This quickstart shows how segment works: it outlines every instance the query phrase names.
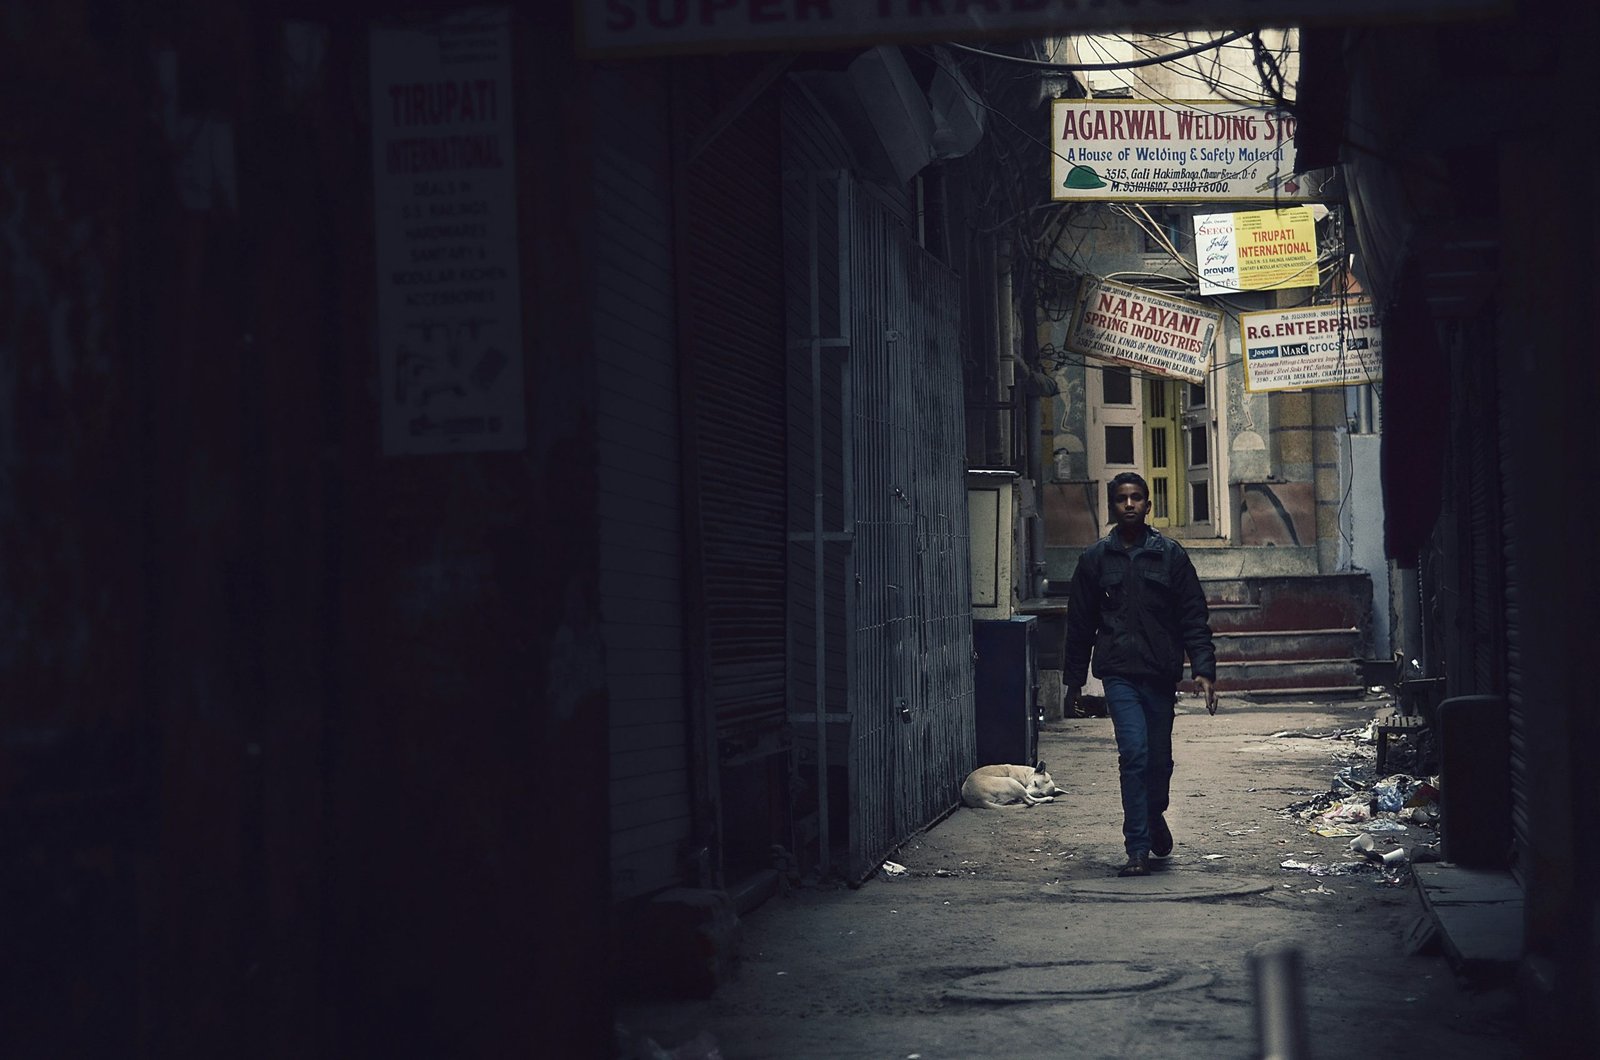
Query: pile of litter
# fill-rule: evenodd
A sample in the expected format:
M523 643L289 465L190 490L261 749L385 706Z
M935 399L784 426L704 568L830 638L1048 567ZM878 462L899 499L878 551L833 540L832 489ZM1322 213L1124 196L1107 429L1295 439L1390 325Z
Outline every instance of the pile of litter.
M1378 883L1395 884L1405 879L1403 871L1409 862L1438 860L1439 781L1437 777L1419 778L1399 773L1373 780L1364 760L1337 770L1328 789L1285 807L1281 817L1303 821L1310 832L1325 837L1349 837L1350 862L1328 862L1288 859L1279 864L1283 869L1304 872L1314 876L1374 875ZM1316 738L1343 738L1370 742L1373 738L1371 726ZM1276 736L1308 736L1290 732ZM1365 758L1359 754L1340 758Z

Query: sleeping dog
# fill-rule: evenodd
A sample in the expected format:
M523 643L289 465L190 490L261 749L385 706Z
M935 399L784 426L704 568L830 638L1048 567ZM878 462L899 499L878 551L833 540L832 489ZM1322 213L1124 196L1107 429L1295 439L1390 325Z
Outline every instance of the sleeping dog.
M962 786L962 800L970 808L995 808L1015 804L1032 805L1053 801L1055 794L1067 794L1063 789L1059 789L1041 761L1034 767L1019 765L992 765L980 767L969 774Z

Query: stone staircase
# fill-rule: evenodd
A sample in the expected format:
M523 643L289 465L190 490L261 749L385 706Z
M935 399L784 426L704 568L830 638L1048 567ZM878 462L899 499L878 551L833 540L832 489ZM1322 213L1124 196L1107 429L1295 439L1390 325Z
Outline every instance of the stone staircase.
M1370 576L1363 572L1337 574L1284 574L1201 579L1207 596L1218 659L1218 687L1223 693L1280 697L1300 695L1359 696L1365 691L1361 661L1369 652L1372 593ZM1192 682L1184 681L1182 689L1192 692Z

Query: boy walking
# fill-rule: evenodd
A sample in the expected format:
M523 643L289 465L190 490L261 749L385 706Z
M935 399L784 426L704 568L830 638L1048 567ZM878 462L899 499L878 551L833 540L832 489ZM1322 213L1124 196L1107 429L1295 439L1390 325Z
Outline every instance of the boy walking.
M1124 843L1128 859L1119 876L1148 876L1150 857L1164 858L1172 851L1173 837L1165 821L1173 767L1172 738L1176 692L1187 654L1197 690L1204 695L1209 715L1216 713L1216 664L1207 604L1194 567L1182 545L1145 524L1150 508L1149 487L1141 475L1124 471L1109 483L1113 530L1083 553L1072 578L1068 605L1064 672L1069 712L1074 707L1088 672L1092 648L1094 675L1102 680L1118 748Z

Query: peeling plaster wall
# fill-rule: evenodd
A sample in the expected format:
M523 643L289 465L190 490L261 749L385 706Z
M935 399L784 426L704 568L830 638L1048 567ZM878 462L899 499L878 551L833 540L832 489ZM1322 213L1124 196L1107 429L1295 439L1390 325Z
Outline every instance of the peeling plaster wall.
M1270 444L1272 421L1269 395L1246 392L1236 313L1268 308L1273 294L1244 291L1229 298L1215 361L1222 366L1214 392L1227 460L1216 459L1213 473L1226 472L1226 483L1219 484L1219 507L1237 504L1241 484L1267 481L1275 472ZM1091 395L1098 394L1097 369L1064 346L1076 287L1068 281L1049 294L1054 312L1040 314L1039 345L1054 360L1050 372L1060 392L1046 401L1046 427L1051 431L1051 459L1048 463L1047 484L1078 484L1088 479L1087 436ZM1083 209L1059 236L1056 265L1126 282L1153 273L1177 279L1186 275L1167 255L1145 254L1142 230L1103 206ZM1084 521L1076 496L1046 494L1050 576L1060 579L1075 564L1076 550L1090 542L1081 538ZM1178 231L1178 247L1192 244L1192 231ZM1194 203L1184 207L1184 216L1207 208ZM1102 521L1097 512L1093 521L1098 532ZM1305 566L1297 552L1295 570ZM1218 513L1235 520L1239 512ZM1238 526L1231 527L1237 545Z
M1230 297L1216 356L1222 366L1220 395L1227 403L1226 442L1230 456L1228 484L1263 480L1272 473L1266 437L1270 427L1268 394L1248 394L1240 361L1242 354L1235 313L1269 308L1271 293L1243 292ZM1063 342L1070 319L1072 289L1057 294L1061 319L1041 318L1040 345L1065 360L1051 372L1062 392L1051 399L1049 424L1054 433L1052 478L1058 482L1086 477L1085 434L1087 427L1086 405L1090 371L1081 355L1065 351ZM1071 255L1058 254L1058 264L1068 268L1068 261L1098 276L1129 279L1119 273L1153 273L1178 278L1184 274L1166 255L1145 255L1139 228L1099 207L1085 212L1077 223L1067 225L1057 244ZM1192 232L1180 233L1180 250L1192 241ZM1185 206L1186 212L1200 212L1204 206Z
M1243 371L1228 371L1226 378L1226 398L1228 409L1230 467L1229 484L1265 481L1272 473L1271 458L1267 443L1270 425L1268 394L1251 394L1246 390ZM1237 361L1243 354L1236 326L1227 331L1227 361Z

